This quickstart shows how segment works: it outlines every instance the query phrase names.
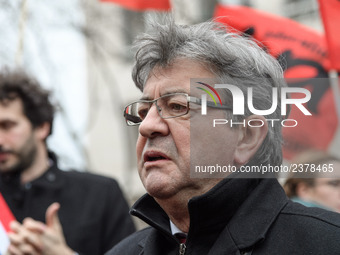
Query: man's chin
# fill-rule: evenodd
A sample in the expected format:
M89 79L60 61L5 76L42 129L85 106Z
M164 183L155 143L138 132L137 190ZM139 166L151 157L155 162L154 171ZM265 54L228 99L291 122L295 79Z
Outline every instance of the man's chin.
M19 165L17 164L9 164L9 162L6 162L6 164L2 163L0 163L0 173L3 174L10 174L14 173L21 172L20 169Z
M13 172L13 170L12 169L0 167L0 174L9 174Z
M173 191L168 188L170 188L169 185L164 185L160 183L154 183L151 185L144 186L149 195L157 199L162 199L162 200L171 198L174 194L174 192Z

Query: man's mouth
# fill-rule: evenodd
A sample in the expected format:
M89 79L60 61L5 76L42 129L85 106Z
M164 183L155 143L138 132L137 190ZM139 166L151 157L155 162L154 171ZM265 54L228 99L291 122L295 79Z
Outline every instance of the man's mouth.
M0 153L0 160L1 162L6 161L8 157L10 154L11 153L1 152Z
M163 160L169 160L169 157L163 153L156 151L146 151L148 152L144 153L144 163L149 162L153 162Z

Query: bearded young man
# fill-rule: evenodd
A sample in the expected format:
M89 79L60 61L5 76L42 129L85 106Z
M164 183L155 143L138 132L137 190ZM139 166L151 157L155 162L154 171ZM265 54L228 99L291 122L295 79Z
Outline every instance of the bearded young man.
M251 40L229 32L227 28L213 22L183 26L175 24L170 18L164 24L148 23L149 31L136 41L136 61L133 71L134 84L142 91L142 98L128 105L123 112L128 125L139 125L139 135L136 146L138 171L142 182L148 194L140 198L132 208L131 213L151 226L136 233L124 240L106 254L111 255L180 255L231 255L250 254L255 255L320 254L340 254L340 215L319 209L311 209L289 201L276 178L258 178L233 172L225 178L205 173L194 174L195 166L229 166L239 170L246 166L258 166L263 165L280 166L282 162L281 107L280 93L273 112L266 116L255 114L246 107L243 115L233 113L233 103L230 92L225 89L216 89L223 102L204 101L204 90L217 84L232 84L247 95L248 88L252 88L253 108L266 111L272 107L273 87L279 90L285 86L281 67L278 62ZM234 126L225 125L213 126L214 119L234 121ZM280 120L272 125L266 119ZM202 114L203 105L207 108L207 115ZM207 83L208 79L216 82Z
M80 173L75 171L65 172L58 168L56 156L46 148L46 139L51 133L54 114L54 106L50 103L49 92L42 89L36 81L21 71L12 72L5 70L0 73L0 191L18 222L12 222L11 227L12 231L9 235L11 243L8 250L8 255L33 254L65 255L76 254L101 255L122 239L135 231L134 226L128 212L128 206L116 181L108 178L86 173Z

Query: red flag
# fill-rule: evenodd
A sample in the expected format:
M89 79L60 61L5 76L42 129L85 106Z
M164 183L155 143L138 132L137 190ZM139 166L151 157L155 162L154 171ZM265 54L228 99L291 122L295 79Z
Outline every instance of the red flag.
M1 193L0 194L0 254L4 254L9 244L9 240L7 236L7 234L10 230L10 229L9 225L11 221L15 220L15 219L6 202L3 197Z
M15 219L6 202L3 197L1 193L0 194L0 222L3 226L7 233L8 232L10 231L9 225L11 221L15 220Z
M320 11L322 18L324 26L326 36L329 55L331 63L331 68L340 71L340 35L339 37L340 31L340 0L319 0Z
M166 11L170 10L171 6L170 5L170 0L100 0L103 2L111 2L116 3L128 9L136 11L151 10L159 10Z
M253 37L271 54L278 59L283 60L284 74L286 78L302 78L301 80L292 82L288 79L288 85L292 87L303 87L311 91L311 99L305 106L312 114L312 116L305 116L297 107L293 107L289 118L294 119L298 121L298 126L291 128L283 128L284 144L283 150L285 158L289 159L304 149L315 148L322 150L327 150L334 137L337 126L337 118L332 91L327 80L330 64L328 56L325 37L321 34L292 20L280 17L242 6L218 6L215 12L215 17L218 17L217 21L224 23ZM294 99L299 95L291 95Z

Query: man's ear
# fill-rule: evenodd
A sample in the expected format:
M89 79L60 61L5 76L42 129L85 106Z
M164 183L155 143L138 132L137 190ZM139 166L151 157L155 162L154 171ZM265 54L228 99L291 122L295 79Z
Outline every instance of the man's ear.
M246 164L255 154L260 147L264 140L268 132L268 124L266 120L263 116L255 115L251 115L245 119L246 126L239 129L240 134L236 150L235 151L235 156L234 158L236 165L240 166Z
M38 139L39 137L39 140L45 140L48 136L50 133L51 125L47 122L45 122L39 126L35 128L35 132Z

